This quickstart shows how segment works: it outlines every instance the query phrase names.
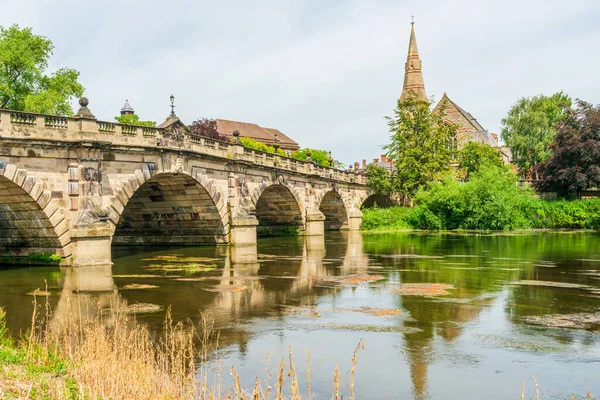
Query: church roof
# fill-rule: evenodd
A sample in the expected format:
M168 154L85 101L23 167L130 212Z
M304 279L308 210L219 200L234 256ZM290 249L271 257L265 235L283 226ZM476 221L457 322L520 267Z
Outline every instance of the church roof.
M441 99L438 103L434 109L438 109L443 102L446 101L453 105L459 112L472 126L476 131L477 137L473 139L494 146L498 145L497 137L495 137L486 130L472 115L457 104L448 97L445 92Z
M123 106L120 111L122 112L120 113L129 112L134 113L134 109L132 107L128 102L128 100L126 100L125 104Z

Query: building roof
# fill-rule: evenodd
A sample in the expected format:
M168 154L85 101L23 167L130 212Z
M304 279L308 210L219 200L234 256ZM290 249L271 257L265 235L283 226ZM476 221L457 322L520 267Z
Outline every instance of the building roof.
M253 123L235 121L220 119L216 119L217 124L217 128L220 134L228 136L233 136L233 132L236 131L240 132L240 137L248 137L263 143L270 145L275 144L275 133L277 136L277 142L282 148L294 150L299 148L299 144L277 129L271 128L265 128Z
M134 109L132 107L128 102L128 100L126 100L125 104L123 106L120 111L122 112L120 113L129 112L134 113Z

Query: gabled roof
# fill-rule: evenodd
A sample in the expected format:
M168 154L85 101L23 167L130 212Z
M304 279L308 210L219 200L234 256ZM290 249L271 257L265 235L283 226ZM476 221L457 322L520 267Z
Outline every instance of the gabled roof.
M481 125L471 114L459 106L448 97L446 93L444 93L441 100L439 101L434 110L434 111L438 109L444 102L447 102L454 106L459 112L476 131L477 137L473 138L474 139L493 146L498 146L497 136L495 137L491 134L484 128Z
M446 93L444 93L442 98L436 107L436 110L444 100L445 99L457 108L457 109L470 124L478 131L486 131L472 115L465 110L463 109L454 102L448 97Z
M220 134L228 136L233 136L233 131L238 131L241 137L248 137L266 144L275 144L275 134L277 134L277 141L283 148L295 149L299 148L299 144L277 129L271 128L264 128L256 124L244 122L220 119L216 119L217 124L217 128Z

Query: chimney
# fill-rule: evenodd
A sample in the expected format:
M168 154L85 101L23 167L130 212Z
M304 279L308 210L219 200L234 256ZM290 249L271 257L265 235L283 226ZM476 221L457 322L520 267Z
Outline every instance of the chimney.
M373 163L378 163L379 161L379 159L378 158L374 158L373 161Z
M381 154L381 160L384 164L385 163L387 162L385 154Z
M367 164L366 159L362 159L362 167L365 168Z

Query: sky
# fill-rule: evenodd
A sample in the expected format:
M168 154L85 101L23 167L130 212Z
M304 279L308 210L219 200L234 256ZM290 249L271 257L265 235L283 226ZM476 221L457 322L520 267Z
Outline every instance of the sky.
M127 99L142 119L163 122L170 110L169 95L175 95L176 114L187 124L199 118L218 118L257 123L264 127L277 128L306 147L331 150L335 158L347 164L364 159L378 158L390 137L384 116L391 115L402 89L411 18L415 15L415 27L427 94L437 102L444 93L469 112L490 132L500 133L502 119L518 98L561 91L592 103L600 103L600 0L431 0L425 1L409 0L247 1L119 0L85 1L57 0L0 0L0 24L5 27L16 23L52 40L55 47L49 70L67 67L79 70L91 111L101 120L113 120Z

